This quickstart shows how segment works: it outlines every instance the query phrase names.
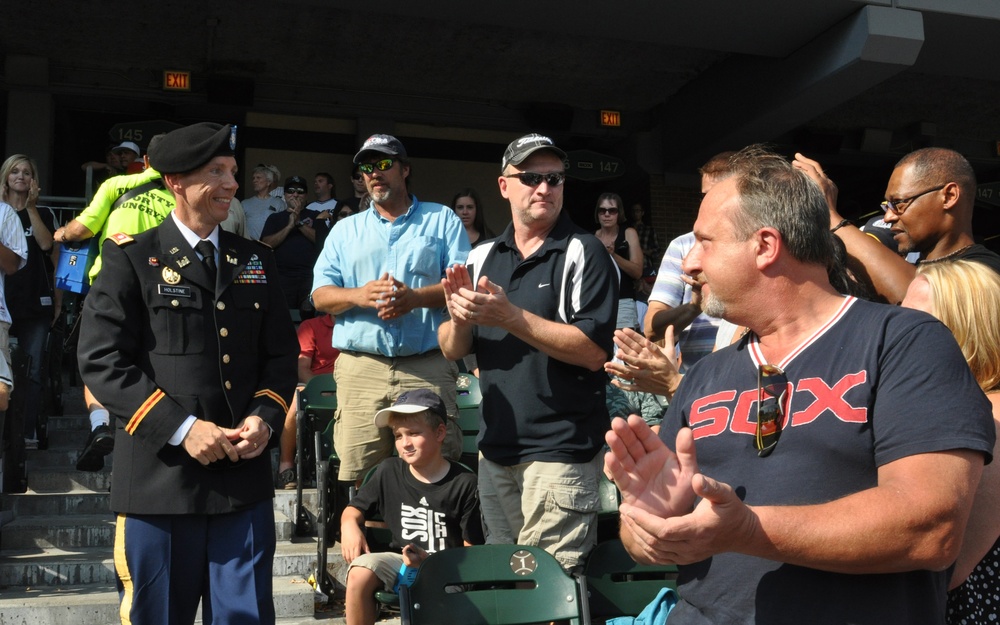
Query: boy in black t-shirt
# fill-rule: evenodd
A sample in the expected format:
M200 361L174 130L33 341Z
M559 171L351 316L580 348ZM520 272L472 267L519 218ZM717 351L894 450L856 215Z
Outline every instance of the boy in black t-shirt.
M377 612L373 594L380 589L395 590L398 578L418 566L428 554L446 548L483 543L482 537L476 475L454 464L441 455L441 447L447 433L445 407L440 397L430 390L418 389L402 393L393 406L379 411L374 418L376 427L392 427L398 457L391 457L382 462L346 508L341 519L342 554L350 566L347 579L346 604L346 620L349 625L369 625L375 622ZM375 514L381 514L392 534L392 552L370 553L364 531L365 519Z

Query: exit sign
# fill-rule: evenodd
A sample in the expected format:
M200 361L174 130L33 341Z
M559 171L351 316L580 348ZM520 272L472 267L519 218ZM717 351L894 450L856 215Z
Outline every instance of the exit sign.
M600 110L600 122L601 126L612 127L621 127L621 115L620 111L610 110Z
M164 70L163 87L164 90L182 91L190 91L191 87L191 73L187 71L178 71Z

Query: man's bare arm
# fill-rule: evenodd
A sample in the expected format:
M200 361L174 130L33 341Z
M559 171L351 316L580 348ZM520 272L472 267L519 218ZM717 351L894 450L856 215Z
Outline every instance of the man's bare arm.
M656 342L663 340L667 327L673 326L675 337L685 330L701 312L700 305L693 302L674 307L669 306L662 302L650 300L645 320L644 334L650 340Z
M844 242L849 258L848 266L859 279L866 280L872 284L878 294L891 304L898 304L904 297L909 284L915 278L915 267L874 238L852 225L839 226L844 220L837 210L838 189L835 183L827 176L818 162L797 153L793 161L793 166L802 171L814 181L823 191L826 198L830 214L830 228L837 228L835 233Z

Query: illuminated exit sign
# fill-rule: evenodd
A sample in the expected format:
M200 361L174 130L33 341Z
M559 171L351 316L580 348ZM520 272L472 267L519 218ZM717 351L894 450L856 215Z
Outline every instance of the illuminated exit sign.
M610 110L600 110L600 120L601 126L612 127L621 127L621 115L620 111Z
M164 90L181 91L190 91L191 87L191 73L187 71L178 71L164 70L163 86Z

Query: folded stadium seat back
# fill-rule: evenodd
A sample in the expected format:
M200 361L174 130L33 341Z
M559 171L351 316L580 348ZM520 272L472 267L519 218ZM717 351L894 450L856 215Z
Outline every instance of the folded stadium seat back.
M626 551L620 539L615 538L598 543L588 556L584 568L584 574L589 595L590 614L596 619L601 619L622 616L638 616L664 587L676 590L678 570L675 565L643 565L636 563Z
M400 601L403 625L439 625L443 623L460 623L464 625L515 625L561 621L576 625L587 625L589 621L583 580L569 575L554 557L538 547L519 545L479 545L440 551L431 555L423 562L412 585L401 588Z

